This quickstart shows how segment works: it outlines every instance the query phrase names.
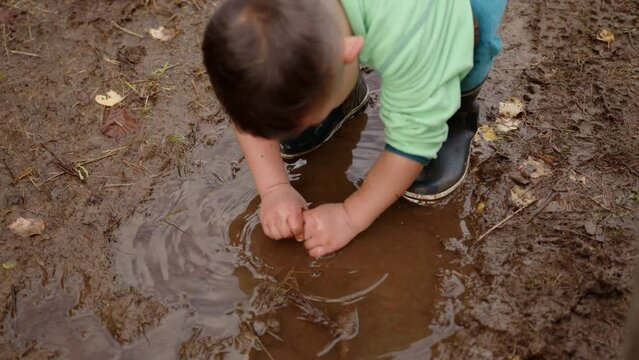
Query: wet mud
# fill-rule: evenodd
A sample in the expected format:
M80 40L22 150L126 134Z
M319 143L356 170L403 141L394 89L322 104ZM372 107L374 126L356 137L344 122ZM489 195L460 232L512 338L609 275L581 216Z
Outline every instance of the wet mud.
M0 96L0 198L0 359L198 359L203 358L250 359L370 359L616 358L621 355L637 254L638 160L636 149L639 127L637 3L564 0L551 4L510 1L502 29L504 49L480 95L483 125L495 130L499 119L498 103L514 96L526 104L514 130L477 136L468 181L447 200L425 209L400 200L346 248L327 258L313 261L298 242L267 240L258 223L258 200L249 172L201 66L199 47L201 29L217 2L195 1L113 1L108 3L1 1ZM313 205L342 200L356 188L383 146L383 127L377 116L379 80L373 72L365 74L373 96L367 112L348 122L334 139L315 152L288 164L293 184ZM23 238L5 230L18 216L45 220L44 234ZM126 98L108 113L92 99L113 88ZM166 43L151 39L145 30L162 25L175 29L177 36ZM123 119L132 126L110 133L111 118ZM612 30L616 39L609 43L596 39L603 28ZM521 193L535 200L522 208Z
M315 260L294 240L273 241L267 238L259 225L258 203L252 179L229 129L224 129L216 146L223 151L212 152L206 148L194 148L194 156L202 161L202 175L169 183L158 190L161 196L150 204L150 213L135 218L115 234L121 243L115 262L115 271L127 285L141 289L170 307L184 308L183 314L161 324L157 331L167 328L174 339L185 339L196 332L198 336L180 349L190 359L206 354L197 349L210 345L218 353L244 353L256 358L268 358L267 352L275 358L312 358L318 354L331 358L416 356L430 354L432 344L454 332L454 309L448 309L448 323L433 330L436 305L445 306L438 287L453 256L442 247L442 239L452 238L461 239L469 234L468 225L461 219L463 208L460 197L430 210L399 201L380 220L345 249L328 258ZM294 185L311 204L340 201L354 191L383 147L383 130L375 103L367 112L349 121L333 140L315 152L288 164ZM166 354L175 354L178 345L146 334L148 341L164 348ZM463 293L463 285L455 275L449 274L453 287L447 295L453 299ZM377 92L379 79L373 74L368 74L371 89ZM141 348L149 347L141 340ZM352 327L345 333L343 327Z

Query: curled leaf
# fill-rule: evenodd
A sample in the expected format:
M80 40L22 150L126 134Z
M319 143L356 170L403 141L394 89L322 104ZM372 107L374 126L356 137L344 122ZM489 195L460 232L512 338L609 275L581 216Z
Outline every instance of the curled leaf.
M499 117L513 118L524 112L524 103L519 99L515 97L510 97L507 101L499 103Z
M123 100L123 97L116 92L112 90L111 90L104 95L98 95L95 97L95 101L100 104L104 106L111 107L119 103Z
M17 261L12 259L13 260L9 260L2 262L2 268L6 270L9 270L17 266Z
M16 234L23 237L28 237L36 235L41 235L45 228L45 224L43 220L31 218L26 218L19 217L7 227Z
M151 27L148 31L151 36L153 38L164 42L169 41L176 37L178 35L179 31L175 28L161 26L155 29Z
M597 34L596 38L600 41L605 42L609 45L615 40L615 36L613 32L610 30L605 28L600 30Z

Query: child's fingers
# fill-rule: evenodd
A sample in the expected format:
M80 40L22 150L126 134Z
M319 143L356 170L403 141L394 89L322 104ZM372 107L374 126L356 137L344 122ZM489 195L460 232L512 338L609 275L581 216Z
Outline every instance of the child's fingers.
M280 236L279 239L289 238L293 235L285 219L279 218L275 226Z
M287 222L290 230L295 238L299 241L304 241L304 227L303 216L300 210L299 214L295 214L288 217Z
M325 250L323 247L319 246L314 248L309 251L309 254L311 257L318 258L324 255L325 255Z
M304 241L304 247L309 250L310 250L323 244L322 240L311 238L309 239Z

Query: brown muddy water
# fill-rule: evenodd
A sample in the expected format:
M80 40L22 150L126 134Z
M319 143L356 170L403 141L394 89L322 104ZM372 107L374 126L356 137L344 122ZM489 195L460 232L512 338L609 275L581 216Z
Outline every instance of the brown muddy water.
M117 240L114 261L114 273L124 284L135 288L167 305L169 310L159 325L131 344L119 345L91 313L55 317L52 307L70 309L75 299L52 295L37 303L24 302L18 332L48 334L41 343L60 349L67 358L150 359L199 358L214 353L225 359L305 359L320 356L327 359L376 358L412 359L429 357L434 344L456 332L454 317L460 305L458 297L465 291L452 254L443 249L442 239L454 238L463 241L470 237L463 195L459 192L445 203L431 208L418 207L400 200L370 228L337 254L318 260L310 258L303 247L295 241L273 241L265 237L259 225L258 211L259 201L248 169L229 128L220 129L214 146L197 146L191 156L200 160L200 169L193 175L169 181L157 188L146 206L147 210L128 220L115 235ZM383 130L376 105L371 105L366 113L347 123L334 139L314 153L289 164L293 185L313 204L341 201L357 187L383 147ZM367 80L375 98L380 81L370 73ZM57 332L46 331L45 327L55 327Z

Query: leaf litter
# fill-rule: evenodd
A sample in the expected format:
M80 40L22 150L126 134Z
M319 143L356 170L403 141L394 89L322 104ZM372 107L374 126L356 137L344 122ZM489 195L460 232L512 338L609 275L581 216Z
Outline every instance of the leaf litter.
M45 227L45 223L43 220L34 218L28 218L18 217L15 221L11 223L8 227L11 231L20 236L25 237L29 237L37 235L41 235L44 231Z
M139 128L139 119L132 115L127 109L119 107L114 107L112 108L108 108L104 113L103 118L102 131L105 135L118 140L122 139L128 134L136 132Z
M124 99L121 95L116 92L112 90L110 90L104 95L96 95L95 100L98 104L108 107L111 107L119 103Z

